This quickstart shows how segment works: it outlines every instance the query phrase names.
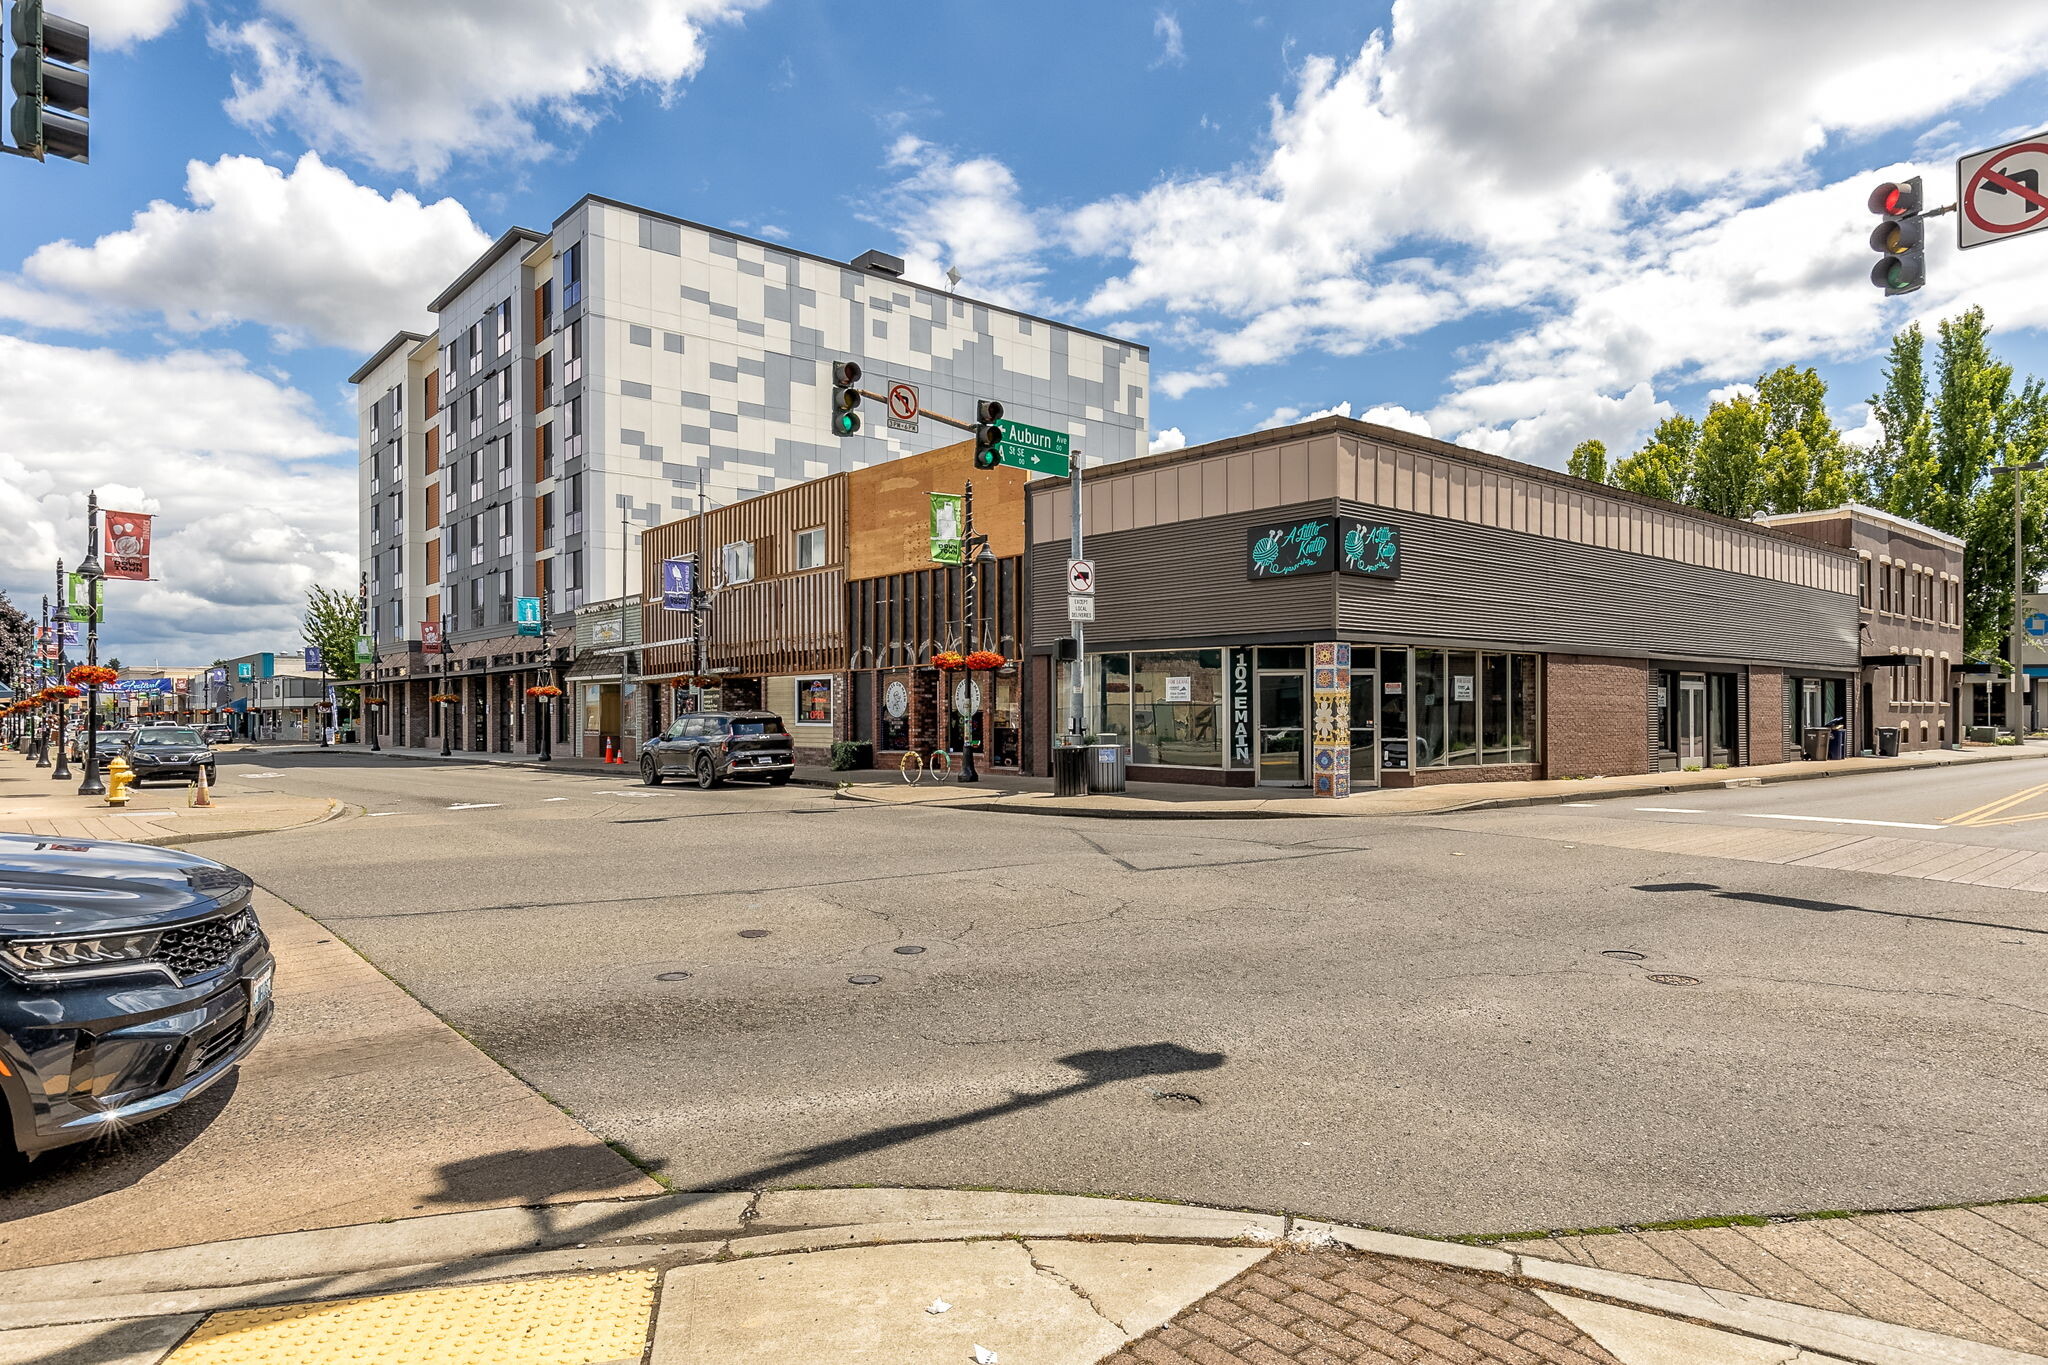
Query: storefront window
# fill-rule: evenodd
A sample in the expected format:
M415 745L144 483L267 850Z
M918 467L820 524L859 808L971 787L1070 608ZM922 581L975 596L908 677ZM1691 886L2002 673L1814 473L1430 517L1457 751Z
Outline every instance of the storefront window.
M1132 692L1129 654L1108 654L1093 656L1090 660L1094 686L1095 732L1105 736L1115 736L1114 743L1129 744L1132 732L1131 719Z
M817 725L830 725L833 719L832 708L832 679L828 677L811 677L795 679L796 713L794 719L796 724Z
M1447 655L1450 672L1450 744L1448 761L1453 766L1472 766L1480 762L1477 741L1478 683L1476 655L1464 652Z
M1535 731L1538 708L1538 658L1531 655L1510 655L1510 706L1508 716L1509 762L1520 764L1530 764L1536 761Z
M598 732L603 729L602 718L602 707L603 687L598 684L587 684L583 690L584 697L583 714L584 718L583 729L589 732Z
M909 749L911 695L909 679L901 674L889 676L883 683L880 724L881 748L886 751L903 751Z
M1417 650L1415 654L1413 712L1414 730L1412 760L1415 767L1439 766L1446 761L1448 752L1449 694L1447 656L1436 650Z
M1416 650L1411 712L1413 724L1412 761L1417 768L1535 763L1539 705L1538 656ZM1386 697L1383 715L1390 730L1401 723L1397 697ZM1398 746L1386 745L1390 768ZM1400 667L1387 661L1388 652L1383 652L1382 668ZM1397 672L1384 676L1398 680Z
M1409 738L1408 654L1406 650L1384 649L1378 651L1379 668L1381 760L1383 768L1397 770L1405 769L1410 765Z
M1481 736L1484 763L1508 763L1510 695L1509 685L1510 657L1502 655L1487 655L1483 661L1480 684L1482 701Z
M1224 689L1221 649L1134 654L1131 658L1129 675L1134 763L1216 768L1223 764L1220 706Z

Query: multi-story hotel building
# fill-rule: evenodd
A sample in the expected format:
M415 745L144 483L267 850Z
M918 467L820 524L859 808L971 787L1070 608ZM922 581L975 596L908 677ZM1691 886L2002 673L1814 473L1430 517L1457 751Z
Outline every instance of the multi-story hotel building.
M372 675L389 701L378 721L392 743L439 742L437 694L451 694L455 746L514 751L535 747L523 688L553 678L573 638L570 621L579 606L640 594L639 533L654 526L768 491L955 443L960 433L926 416L905 431L876 402L864 405L862 432L842 439L829 429L833 361L859 362L869 391L914 384L924 411L971 420L977 399L998 399L1014 419L1067 431L1092 466L1143 454L1150 385L1147 348L903 279L900 260L875 251L847 264L592 196L577 203L545 232L511 228L434 301L435 334L399 333L351 377L359 393L361 549L378 658ZM517 632L515 601L544 596L552 629L545 640ZM422 651L427 624L437 626L444 652Z

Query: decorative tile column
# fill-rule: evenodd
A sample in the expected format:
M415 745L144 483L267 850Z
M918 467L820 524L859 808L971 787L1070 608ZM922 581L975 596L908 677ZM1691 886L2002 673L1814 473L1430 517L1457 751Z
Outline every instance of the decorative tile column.
M1343 642L1321 642L1312 646L1311 713L1309 760L1313 794L1320 797L1347 797L1350 793L1350 725L1351 645Z

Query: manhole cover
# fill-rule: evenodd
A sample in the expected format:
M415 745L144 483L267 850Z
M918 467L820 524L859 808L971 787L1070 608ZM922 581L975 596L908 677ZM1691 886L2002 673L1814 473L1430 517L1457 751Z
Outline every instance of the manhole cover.
M893 948L893 952L900 955L916 955L924 953L926 950L923 946L906 945Z
M1203 1101L1197 1096L1182 1092L1152 1092L1152 1098L1155 1106L1173 1112L1191 1112L1203 1108Z
M1605 950L1600 955L1609 959L1625 961L1641 961L1646 959L1646 954L1630 950Z
M1690 986L1700 984L1700 979L1689 976L1676 974L1651 974L1648 979L1653 983L1670 986Z
M882 977L874 975L855 975L847 979L849 984L860 985L869 985L881 983Z
M757 939L769 936L770 931L763 929L749 929L739 931L738 936L745 939Z
M670 982L686 980L692 978L692 973L688 971L669 971L656 974L654 980L666 982Z

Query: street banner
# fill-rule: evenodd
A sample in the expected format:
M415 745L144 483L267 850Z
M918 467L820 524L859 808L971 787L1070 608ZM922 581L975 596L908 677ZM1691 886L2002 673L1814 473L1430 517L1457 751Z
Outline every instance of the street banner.
M367 635L360 635L356 638L354 651L355 659L359 664L370 662L375 658L373 640Z
M108 551L104 563L106 578L145 580L150 577L150 557L153 519L151 515L107 510L103 513Z
M104 691L125 695L172 695L176 689L173 679L165 678L142 678L140 679L119 679Z
M437 620L421 622L422 653L439 654L443 651L442 623Z
M303 657L303 666L307 672L319 672L324 671L324 665L322 653L317 646L304 646Z
M227 682L227 670L223 667L215 667L208 672L208 681L214 685L221 685Z
M694 610L694 558L685 556L665 559L663 563L663 610L685 612Z
M932 493L930 497L930 524L931 558L936 562L947 564L959 564L963 562L963 545L964 500L961 495Z
M520 636L541 636L541 598L535 597L515 597L515 612L516 634Z
M91 614L92 593L88 580L78 573L66 573L66 594L65 611L71 621L88 621Z

